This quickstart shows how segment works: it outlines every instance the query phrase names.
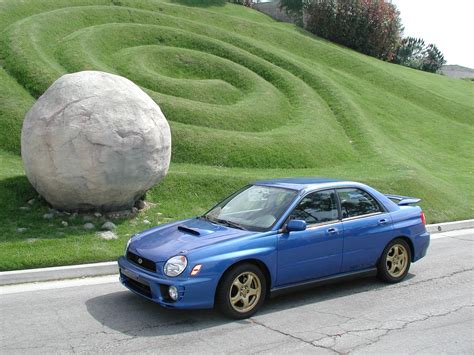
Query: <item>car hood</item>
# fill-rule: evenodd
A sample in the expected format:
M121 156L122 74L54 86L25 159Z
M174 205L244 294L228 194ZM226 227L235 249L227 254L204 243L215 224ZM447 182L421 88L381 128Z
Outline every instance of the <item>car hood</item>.
M210 221L194 218L156 227L140 233L132 237L128 250L136 254L155 262L163 262L176 255L185 254L192 250L238 237L252 234L253 232L241 230L211 223Z

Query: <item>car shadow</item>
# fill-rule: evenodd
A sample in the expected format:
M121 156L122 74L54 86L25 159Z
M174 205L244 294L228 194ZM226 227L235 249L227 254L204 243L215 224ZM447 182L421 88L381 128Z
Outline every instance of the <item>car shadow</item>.
M99 296L86 301L86 306L89 314L104 326L130 336L159 336L176 335L203 329L216 327L229 323L251 323L247 320L236 321L224 317L216 310L182 310L166 309L151 301L142 298L127 290L116 292ZM371 277L343 283L327 285L293 293L266 300L264 305L257 315L263 315L275 312L286 311L305 305L313 304L361 293L383 289L391 286ZM414 274L408 274L406 280L413 278Z

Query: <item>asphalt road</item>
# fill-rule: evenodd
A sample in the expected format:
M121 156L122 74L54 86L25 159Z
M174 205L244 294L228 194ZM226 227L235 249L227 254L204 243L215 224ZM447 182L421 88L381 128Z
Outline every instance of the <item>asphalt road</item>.
M0 353L115 353L119 352L186 353L347 353L430 353L474 354L474 257L474 230L437 235L432 241L427 258L413 264L407 280L397 285L386 285L372 278L319 288L270 300L261 312L251 319L243 321L230 321L211 311L180 311L166 310L127 291L112 277L45 283L20 286L5 286L0 288Z

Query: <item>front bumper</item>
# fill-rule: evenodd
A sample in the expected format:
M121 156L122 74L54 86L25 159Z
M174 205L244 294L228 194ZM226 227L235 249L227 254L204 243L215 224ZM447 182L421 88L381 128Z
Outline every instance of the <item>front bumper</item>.
M212 308L214 305L214 298L217 281L211 278L201 277L188 277L174 278L157 275L149 271L143 269L132 263L123 256L119 258L118 263L120 274L120 282L131 291L141 296L151 300L159 304L164 307L182 309L195 309ZM179 294L178 299L174 302L168 295L168 288L172 285L176 286ZM186 269L183 274L190 273Z

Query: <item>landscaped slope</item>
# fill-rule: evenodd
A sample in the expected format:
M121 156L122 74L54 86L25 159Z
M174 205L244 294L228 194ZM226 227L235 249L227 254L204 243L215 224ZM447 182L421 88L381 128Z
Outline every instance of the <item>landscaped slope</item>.
M0 146L0 197L5 203L0 212L1 268L54 264L112 258L119 254L128 234L144 228L140 219L148 217L154 224L166 218L178 218L200 212L234 188L256 178L291 175L321 175L362 180L384 191L420 196L430 222L473 217L472 159L473 155L474 87L472 83L421 72L376 60L316 38L291 25L276 22L264 15L244 7L227 4L191 7L180 1L126 0L115 1L95 0L33 0L20 2L0 0ZM162 108L171 125L173 138L173 163L168 178L149 194L149 200L161 203L132 221L122 221L118 230L121 239L112 242L98 241L92 232L82 232L79 221L70 221L71 227L56 230L61 220L45 221L40 217L46 206L40 204L18 217L18 208L34 194L23 175L19 153L20 132L23 115L52 82L64 73L91 69L107 71L128 77L143 88ZM14 262L4 254L5 246L31 258ZM62 258L51 253L39 254L58 246L67 250ZM17 227L29 227L26 233L16 233Z

